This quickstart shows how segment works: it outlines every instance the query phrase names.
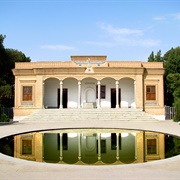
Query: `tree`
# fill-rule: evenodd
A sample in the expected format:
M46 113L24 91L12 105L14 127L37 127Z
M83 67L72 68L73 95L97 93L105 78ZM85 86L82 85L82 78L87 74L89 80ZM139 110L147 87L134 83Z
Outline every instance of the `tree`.
M154 53L153 50L148 58L148 62L154 62L155 60Z
M161 50L159 50L155 56L155 62L163 62L163 59L161 55Z
M176 47L178 48L172 48L164 54L163 60L164 62L164 67L166 68L165 79L165 91L166 89L165 96L165 101L167 104L165 105L170 105L170 106L178 100L179 97L180 99L179 93L180 95L180 47Z
M164 78L164 93L165 105L172 106L172 105L176 107L176 114L174 120L176 121L180 121L180 47L175 47L177 48L172 48L165 53L163 57L162 58L161 53L160 49L154 57L154 52L152 52L148 58L148 62L164 62L164 66L166 70Z
M6 52L4 47L3 42L6 36L4 36L0 34L0 77L1 79L5 71L4 67L5 69L6 67L6 58L7 60Z
M170 73L174 74L175 73L180 73L180 47L178 47L174 49L175 48L173 48L165 53L163 58L165 69L166 67L166 74L170 74Z
M27 57L20 51L12 49L6 49L3 44L4 40L6 36L0 35L0 106L11 107L14 105L14 77L12 71L12 70L15 66L15 62L29 62L31 61L29 57Z
M12 49L6 49L6 54L8 59L7 64L8 68L6 72L6 76L7 76L6 80L7 82L12 84L13 82L14 84L14 77L12 71L12 70L15 66L15 62L29 62L31 61L30 58L25 56L25 54L20 51Z
M161 50L159 50L155 56L153 50L148 58L148 62L163 62L163 59L161 55Z

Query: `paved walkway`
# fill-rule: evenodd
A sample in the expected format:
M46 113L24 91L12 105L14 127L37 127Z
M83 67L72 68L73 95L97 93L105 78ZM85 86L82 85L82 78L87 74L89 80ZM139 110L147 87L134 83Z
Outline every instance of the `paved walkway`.
M67 180L71 179L75 180L88 179L108 180L123 179L123 180L130 179L146 180L147 179L160 179L165 180L176 179L180 180L180 155L172 158L151 162L135 164L125 165L118 165L96 166L86 166L70 165L50 164L34 162L18 159L10 157L0 154L0 179L4 180L15 179L22 180L20 179L26 180L30 179L37 180L44 179L53 180L60 179ZM92 122L60 122L54 122L42 123L44 122L30 123L21 121L10 125L0 125L0 138L13 134L17 134L23 132L38 130L48 129L69 128L81 128L86 127L95 128L117 128L136 129L149 130L168 133L174 135L180 136L180 124L170 121L144 122L122 122L118 121Z

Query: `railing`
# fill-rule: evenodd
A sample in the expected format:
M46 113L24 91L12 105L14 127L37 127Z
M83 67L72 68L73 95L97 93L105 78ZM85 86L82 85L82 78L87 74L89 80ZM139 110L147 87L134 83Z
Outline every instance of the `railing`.
M0 117L3 113L4 114L8 117L9 121L11 119L13 119L13 108L1 107L0 108Z
M176 110L175 107L165 106L165 119L168 120L172 120L174 118Z

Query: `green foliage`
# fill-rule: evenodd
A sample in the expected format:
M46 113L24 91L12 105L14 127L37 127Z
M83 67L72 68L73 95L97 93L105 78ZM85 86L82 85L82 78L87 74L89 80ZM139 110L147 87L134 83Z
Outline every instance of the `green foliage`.
M175 102L174 104L176 108L176 111L174 119L175 122L179 122L180 120L180 98L178 98Z
M172 93L174 101L176 101L176 99L180 98L180 73L170 73L166 75L166 80L167 86L170 92Z
M15 157L14 156L14 136L10 136L0 139L0 152L9 156Z
M155 56L155 62L163 62L163 59L161 55L161 50L159 50Z
M13 97L12 90L12 86L8 84L1 86L0 87L0 99L5 98L9 98L9 99Z
M148 58L148 62L163 62L163 59L161 55L161 50L159 50L155 56L153 50L152 52Z
M174 152L175 155L179 155L180 153L180 139L177 137L175 137L174 140L175 147L174 148L175 151Z
M164 67L166 68L165 79L164 77L165 83L165 104L171 106L175 103L178 98L180 98L180 47L176 47L178 48L172 48L164 54L163 60L164 62Z
M11 107L14 106L14 99L13 101L14 95L14 88L13 90L14 84L14 76L12 72L12 70L15 66L15 62L29 62L31 61L30 58L25 56L25 54L20 51L12 49L5 48L3 44L4 40L6 36L0 35L0 105L7 107Z
M180 47L178 47L174 49L173 48L165 53L163 58L165 69L166 67L166 74L171 74L169 73L173 74L176 73L180 73Z
M0 122L8 122L9 120L8 116L4 113L3 112L0 116Z
M148 62L154 62L155 61L154 52L152 50L152 52L148 58Z
M180 153L180 138L168 135L166 135L165 138L165 156L166 158L171 157L177 155L179 155Z

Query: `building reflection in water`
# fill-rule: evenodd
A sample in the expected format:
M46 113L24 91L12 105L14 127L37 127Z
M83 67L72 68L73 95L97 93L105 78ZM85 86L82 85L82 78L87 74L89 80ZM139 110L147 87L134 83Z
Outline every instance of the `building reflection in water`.
M99 164L117 164L136 163L145 162L153 160L164 159L165 155L164 134L159 133L155 132L148 132L132 130L112 129L71 129L66 130L56 130L50 131L36 132L25 134L18 135L14 137L14 157L40 162L56 163L67 164L92 164L90 165Z

